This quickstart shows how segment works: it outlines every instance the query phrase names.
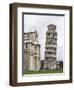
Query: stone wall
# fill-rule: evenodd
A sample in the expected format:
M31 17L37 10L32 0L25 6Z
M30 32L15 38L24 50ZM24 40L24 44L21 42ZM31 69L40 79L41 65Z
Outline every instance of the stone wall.
M34 32L24 33L24 69L27 70L34 70L35 71L40 70L40 44L39 44L37 31Z
M57 42L57 38L56 25L50 24L52 25L48 25L48 31L46 33L46 39L45 52L45 58L44 61L45 59L44 64L44 69L56 69L56 56Z

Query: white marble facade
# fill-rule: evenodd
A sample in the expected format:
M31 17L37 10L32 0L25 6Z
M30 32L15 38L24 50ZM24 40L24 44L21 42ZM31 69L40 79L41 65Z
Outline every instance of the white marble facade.
M31 70L36 71L40 70L40 44L39 44L37 31L32 32L24 33L24 69L27 70Z
M56 69L56 57L57 43L57 38L56 25L50 24L49 26L48 24L48 29L46 33L46 41L45 45L46 43L45 48L45 58L44 61L45 59L44 64L44 69L53 69L51 70Z

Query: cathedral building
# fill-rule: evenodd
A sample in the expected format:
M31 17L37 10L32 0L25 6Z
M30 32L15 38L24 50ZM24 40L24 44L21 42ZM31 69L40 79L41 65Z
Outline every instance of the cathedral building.
M49 26L48 24L48 29L46 33L46 37L45 48L45 52L44 65L44 69L48 69L46 70L51 69L49 70L53 69L51 70L56 69L56 57L57 43L57 38L56 25L50 24Z
M38 39L38 35L37 31L32 32L24 33L24 70L31 70L36 71L40 70L40 45Z

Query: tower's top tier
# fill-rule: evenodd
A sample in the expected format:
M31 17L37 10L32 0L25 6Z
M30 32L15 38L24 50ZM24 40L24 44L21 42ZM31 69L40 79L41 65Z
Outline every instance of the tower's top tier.
M49 24L48 26L48 30L55 30L56 29L56 25L52 24Z

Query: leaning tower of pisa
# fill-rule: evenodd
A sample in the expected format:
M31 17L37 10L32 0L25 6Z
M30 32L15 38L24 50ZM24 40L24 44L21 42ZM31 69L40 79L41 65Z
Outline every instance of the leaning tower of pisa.
M53 69L51 70L56 69L56 57L57 43L57 38L56 25L52 24L50 24L49 26L48 24L48 29L46 33L46 37L45 48L45 56L44 61L45 59L44 64L44 69L51 69L49 70Z

